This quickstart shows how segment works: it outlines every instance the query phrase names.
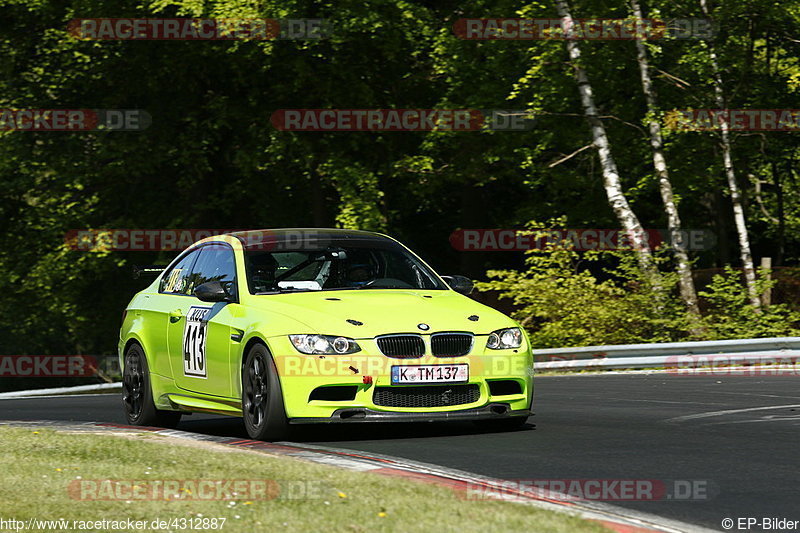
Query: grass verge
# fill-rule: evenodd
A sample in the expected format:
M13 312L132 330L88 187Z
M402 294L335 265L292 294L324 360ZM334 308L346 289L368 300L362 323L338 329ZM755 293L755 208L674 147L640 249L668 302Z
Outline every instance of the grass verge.
M3 474L0 486L0 517L6 520L68 520L69 528L47 523L31 530L76 530L71 521L133 520L147 522L146 531L153 531L152 520L187 519L182 528L177 521L159 531L189 531L188 523L203 531L241 532L266 531L326 532L330 531L357 532L386 531L422 532L525 531L570 533L609 532L604 527L578 518L525 505L495 501L471 501L449 489L435 485L342 469L217 445L137 433L121 435L0 427L0 470ZM252 480L243 493L204 490L190 484L198 480L215 481L218 488L226 480ZM179 482L181 499L152 497L163 493L153 488L166 481ZM251 489L267 479L266 498ZM101 524L87 531L113 531L111 524ZM202 518L226 519L215 528ZM141 492L130 499L97 500L103 498L130 497L135 489ZM0 523L0 530L15 530L7 525ZM205 499L212 493L224 499Z

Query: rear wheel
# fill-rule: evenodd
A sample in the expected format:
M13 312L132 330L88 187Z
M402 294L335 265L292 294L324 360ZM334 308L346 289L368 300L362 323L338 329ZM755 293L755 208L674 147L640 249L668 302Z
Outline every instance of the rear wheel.
M132 425L150 426L170 428L175 428L180 421L181 413L173 411L157 410L154 404L147 362L143 350L138 344L132 344L128 349L125 356L123 375L123 404L127 422Z
M251 348L246 356L242 372L242 407L244 423L248 434L252 439L269 441L282 440L288 432L288 424L285 412L281 390L274 361L266 346L259 343Z

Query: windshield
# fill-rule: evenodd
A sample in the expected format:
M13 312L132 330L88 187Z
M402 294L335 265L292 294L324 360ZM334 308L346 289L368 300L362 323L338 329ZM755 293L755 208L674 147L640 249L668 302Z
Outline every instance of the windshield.
M270 251L250 250L245 251L249 289L252 294L264 294L282 292L358 289L447 289L433 272L401 246L391 241L374 240L358 242L348 240L341 242L328 242L325 248Z

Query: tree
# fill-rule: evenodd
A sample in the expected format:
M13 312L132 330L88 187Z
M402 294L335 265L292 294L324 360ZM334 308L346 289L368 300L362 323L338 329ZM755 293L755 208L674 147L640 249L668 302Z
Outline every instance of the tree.
M695 316L699 316L699 310L696 291L692 275L691 266L687 248L682 235L682 228L678 208L675 200L664 151L664 145L659 118L659 110L650 72L647 50L643 35L638 35L635 41L637 52L637 61L639 66L641 82L647 105L646 123L649 131L653 162L659 184L659 189L667 219L668 229L675 256L677 260L676 270L679 276L679 287L681 296L689 312ZM643 20L641 7L638 0L630 0L631 7L636 21Z
M574 70L583 109L590 126L594 144L600 160L604 185L609 204L623 229L631 238L642 267L656 275L651 250L642 225L629 203L623 189L620 176L612 152L606 129L598 115L591 84L587 74L581 63L581 51L577 41L571 38L570 28L572 20L566 0L556 0L558 14L562 21L562 26L565 30L565 41L568 54Z
M761 308L761 302L756 283L756 274L751 251L750 243L740 189L737 181L732 158L732 152L730 136L730 128L728 122L724 118L720 120L720 135L723 163L734 216L735 225L738 237L741 259L750 302L756 310ZM708 52L712 71L716 106L720 110L726 110L726 101L724 87L714 42L708 42ZM710 11L706 0L700 0L701 10L706 17L710 17Z

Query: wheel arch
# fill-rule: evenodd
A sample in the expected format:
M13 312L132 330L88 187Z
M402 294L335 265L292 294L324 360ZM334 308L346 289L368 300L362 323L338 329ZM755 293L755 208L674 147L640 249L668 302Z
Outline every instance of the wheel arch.
M257 344L261 344L265 346L270 357L275 365L277 365L272 348L264 337L257 333L253 333L242 346L242 349L239 353L239 361L235 368L238 368L238 376L235 383L233 383L235 391L240 399L242 396L242 377L247 355L251 348ZM283 387L280 374L276 372L276 377L282 393Z
M266 340L262 336L255 334L250 336L244 344L242 349L240 353L238 365L239 369L243 368L245 362L246 356L250 349L256 344L263 344L267 349L272 357L272 351L269 346Z
M124 370L125 356L128 351L132 345L137 344L141 349L146 359L147 357L147 351L142 340L135 333L131 333L129 337L125 342L124 346L120 354L120 370Z

